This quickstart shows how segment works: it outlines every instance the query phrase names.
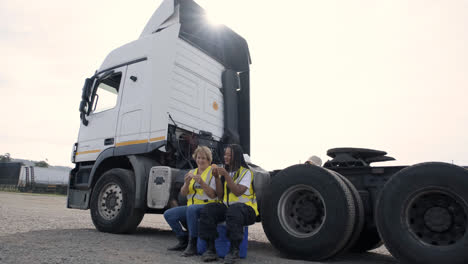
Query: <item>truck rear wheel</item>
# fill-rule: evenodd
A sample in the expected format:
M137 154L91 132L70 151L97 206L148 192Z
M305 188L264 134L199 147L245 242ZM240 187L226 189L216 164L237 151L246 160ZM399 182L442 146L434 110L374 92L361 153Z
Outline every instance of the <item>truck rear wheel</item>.
M340 178L329 171L320 167L305 165L296 165L287 168L277 174L272 180L269 188L265 190L262 206L262 222L265 233L272 244L283 253L293 258L308 258L312 260L321 260L329 258L336 254L345 247L353 232L355 221L355 206L352 194Z
M430 264L443 263L460 264L468 262L468 252L466 248L468 241L468 193L465 188L468 184L468 170L450 164L433 162L415 165L404 169L395 174L385 185L377 202L376 222L379 232L388 250L397 258L404 263L421 263Z
M117 233L129 233L133 232L141 221L144 214L142 210L134 208L135 191L134 176L133 171L116 168L105 172L97 182L94 188L91 198L91 215L93 223L98 230L102 232Z
M365 215L364 206L360 195L358 191L351 182L351 181L337 172L331 171L333 173L341 179L346 185L351 192L353 197L353 199L355 206L355 216L356 218L352 234L349 240L344 248L339 253L343 253L348 251L354 248L359 241L362 233L365 221Z

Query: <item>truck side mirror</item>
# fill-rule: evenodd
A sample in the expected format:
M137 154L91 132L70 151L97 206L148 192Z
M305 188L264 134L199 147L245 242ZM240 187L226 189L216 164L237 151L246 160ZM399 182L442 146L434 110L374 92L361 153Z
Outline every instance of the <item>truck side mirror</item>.
M79 109L80 113L86 113L87 111L86 107L87 105L87 101L82 100L80 104Z
M91 91L91 87L94 80L94 78L87 78L85 81L82 92L82 100L88 101L89 97Z
M86 118L84 113L82 112L81 111L80 117L84 125L87 126L89 122Z
M87 78L85 81L82 91L82 95L80 104L79 108L80 114L80 118L85 126L89 125L88 124L88 119L87 121L85 115L88 114L89 108L89 97L91 92L91 88L95 78Z

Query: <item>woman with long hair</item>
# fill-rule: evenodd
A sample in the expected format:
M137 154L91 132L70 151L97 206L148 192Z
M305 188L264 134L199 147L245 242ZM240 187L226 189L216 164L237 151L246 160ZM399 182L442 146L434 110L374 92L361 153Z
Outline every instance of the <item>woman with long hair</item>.
M214 203L206 205L200 212L200 217L199 234L200 238L207 241L207 249L202 258L205 262L217 260L217 256L214 241L218 237L217 226L220 222L226 221L227 236L230 242L230 248L229 252L224 259L224 263L234 263L239 257L239 248L244 236L244 226L250 225L254 224L258 213L256 198L253 186L253 173L248 167L244 159L242 149L239 145L233 144L225 148L224 159L224 168L213 168L213 174L216 184L216 192L219 199L222 199L222 203Z

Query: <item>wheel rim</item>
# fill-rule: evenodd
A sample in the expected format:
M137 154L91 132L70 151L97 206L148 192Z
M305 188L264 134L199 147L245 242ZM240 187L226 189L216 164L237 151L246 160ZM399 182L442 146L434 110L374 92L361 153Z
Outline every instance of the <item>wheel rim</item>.
M121 210L123 202L123 198L122 191L119 185L113 183L109 183L102 189L99 195L98 202L98 210L100 214L103 218L107 220L111 220L115 218Z
M423 243L435 246L447 246L455 244L461 240L465 236L467 227L467 207L463 200L448 190L438 189L424 190L415 195L408 203L406 207L406 223L408 228L416 239Z
M326 217L326 213L324 200L320 193L310 186L302 185L297 185L291 187L284 192L280 198L278 205L278 216L280 223L284 230L288 232L289 234L299 238L305 238L313 236L321 229Z

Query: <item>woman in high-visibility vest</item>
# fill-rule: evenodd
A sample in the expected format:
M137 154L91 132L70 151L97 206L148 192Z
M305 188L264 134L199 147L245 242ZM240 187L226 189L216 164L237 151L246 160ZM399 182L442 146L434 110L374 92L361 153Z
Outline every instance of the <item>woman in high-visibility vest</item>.
M180 191L181 195L187 196L187 206L180 206L167 210L164 214L166 221L170 225L178 240L178 244L167 249L169 250L184 250L181 256L189 256L197 254L198 222L200 211L206 204L217 202L216 183L212 176L212 167L211 169L212 155L210 149L205 146L199 146L194 152L193 157L197 164L197 169L192 170L184 176L184 184ZM188 232L183 231L182 224L187 227Z
M258 212L255 192L253 186L253 174L246 164L243 155L242 148L238 145L234 144L227 147L224 154L225 168L218 168L213 165L213 176L216 182L216 192L218 196L224 202L220 203L207 204L201 211L200 216L199 237L207 241L207 250L202 256L202 260L206 262L216 260L217 256L214 242L217 236L217 225L221 222L226 221L227 236L230 241L230 250L224 259L224 263L234 263L239 257L239 248L244 235L244 226L251 225L255 223Z

